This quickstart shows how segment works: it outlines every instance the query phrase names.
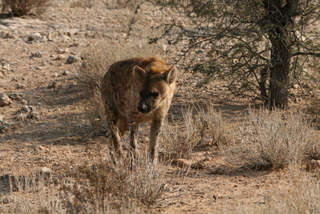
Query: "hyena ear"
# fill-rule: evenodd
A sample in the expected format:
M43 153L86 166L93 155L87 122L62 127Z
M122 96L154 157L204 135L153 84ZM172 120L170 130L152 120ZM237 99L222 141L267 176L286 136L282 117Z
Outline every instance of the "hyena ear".
M177 70L176 66L173 66L173 67L168 70L168 71L163 74L163 79L169 84L170 84L176 81L177 77Z
M147 76L146 72L140 67L138 66L134 66L133 71L133 76L135 80L140 81L146 76Z

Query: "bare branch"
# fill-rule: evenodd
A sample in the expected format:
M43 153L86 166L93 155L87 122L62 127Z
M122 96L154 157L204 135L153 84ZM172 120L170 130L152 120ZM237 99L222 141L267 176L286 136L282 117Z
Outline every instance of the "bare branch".
M290 57L299 56L297 55L301 55L308 56L306 55L311 56L320 57L320 53L308 52L298 52L291 54Z

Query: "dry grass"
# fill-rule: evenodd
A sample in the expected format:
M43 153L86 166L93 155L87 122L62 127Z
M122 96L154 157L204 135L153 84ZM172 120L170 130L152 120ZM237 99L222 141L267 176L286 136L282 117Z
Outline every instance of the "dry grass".
M205 109L201 108L187 108L182 110L183 117L183 121L175 121L174 124L170 124L166 121L163 127L160 143L161 149L164 154L169 154L175 157L191 157L192 153L194 149L197 145L206 146L215 146L217 147L226 146L230 144L232 140L231 130L219 111L216 110L212 105L208 105Z
M14 16L21 16L28 15L33 9L35 13L39 15L43 13L47 8L50 1L51 0L2 0L2 13L6 11L6 10L10 10L10 13Z
M10 194L0 192L0 200L3 204L0 207L0 213L23 213L27 214L40 213L65 213L63 206L58 196L58 190L54 184L51 175L41 172L34 172L27 168L21 168L12 170L17 173L15 176L11 175L9 180L5 179L1 180L1 182L5 182L10 180L8 187L10 190Z
M22 176L17 176L12 179L12 186L14 186L14 192L7 196L0 197L1 201L6 203L0 205L0 213L87 213L143 213L151 206L155 204L160 196L162 195L165 183L164 176L165 172L154 168L150 162L145 158L148 156L140 156L139 160L135 160L133 167L131 158L117 160L111 151L100 146L100 144L87 149L88 161L84 164L76 165L71 167L72 171L63 175L56 175L53 173L47 176L32 173L27 169L22 172Z
M248 166L259 169L273 168L274 170L285 168L293 164L301 165L302 161L312 155L315 156L319 149L318 135L312 127L307 122L304 115L299 112L284 112L278 111L270 112L266 110L262 110L258 111L250 111L248 117L239 128L239 133L242 140L242 150L244 153L244 158L246 161Z
M155 169L149 162L146 157L141 156L139 160L135 160L134 167L130 157L123 159L117 159L111 150L106 150L110 155L100 152L105 150L98 145L89 151L91 161L84 165L79 166L70 177L65 179L66 182L61 186L61 196L69 213L138 213L142 212L140 207L153 205L161 195L163 190L164 185L163 174Z

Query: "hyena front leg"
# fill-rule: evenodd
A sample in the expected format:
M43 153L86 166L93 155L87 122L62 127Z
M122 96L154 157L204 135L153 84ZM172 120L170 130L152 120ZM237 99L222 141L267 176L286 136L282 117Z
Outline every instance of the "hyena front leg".
M129 128L130 130L130 149L134 151L135 153L137 149L137 140L138 132L139 124L136 122L132 122L134 123L131 123Z
M129 150L127 154L128 159L129 158L131 170L138 162L136 161L138 160L137 145L138 128L139 124L135 122L131 122L129 126L130 140Z
M150 135L149 152L150 158L154 165L156 165L158 161L158 137L160 133L163 120L153 120L151 123Z

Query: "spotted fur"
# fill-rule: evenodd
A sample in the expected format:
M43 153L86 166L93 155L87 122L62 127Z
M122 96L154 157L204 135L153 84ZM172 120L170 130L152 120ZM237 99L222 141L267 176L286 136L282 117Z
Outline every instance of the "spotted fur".
M177 70L175 66L169 67L163 59L158 57L153 58L134 58L117 62L111 65L109 69L103 78L101 90L102 98L105 108L109 131L111 135L115 150L121 155L123 154L122 147L122 137L126 131L130 130L130 148L135 151L137 147L137 137L139 124L147 122L151 122L149 150L149 154L152 161L156 164L158 157L158 136L161 130L161 126L170 106L176 86Z

